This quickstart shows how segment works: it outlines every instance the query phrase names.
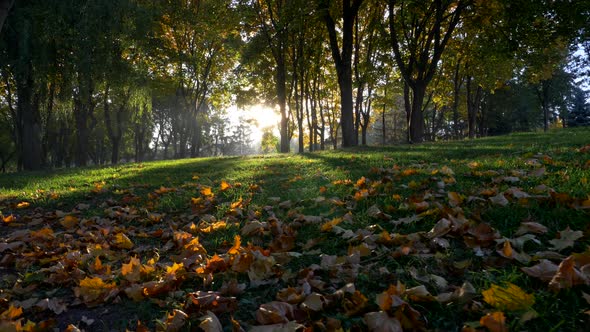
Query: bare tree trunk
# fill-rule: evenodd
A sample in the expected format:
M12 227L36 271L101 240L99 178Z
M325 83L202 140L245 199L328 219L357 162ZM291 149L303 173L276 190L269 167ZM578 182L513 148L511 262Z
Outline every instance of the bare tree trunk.
M0 32L1 32L6 19L11 9L15 2L15 0L0 0Z

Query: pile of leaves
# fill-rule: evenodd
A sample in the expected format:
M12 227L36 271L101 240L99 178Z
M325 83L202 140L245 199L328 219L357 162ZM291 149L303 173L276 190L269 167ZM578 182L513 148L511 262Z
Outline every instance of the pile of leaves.
M0 271L3 275L0 297L0 331L41 331L59 328L70 331L116 329L174 331L201 329L207 331L341 331L345 330L404 331L461 328L465 331L506 331L510 328L525 329L550 311L538 307L540 303L567 296L568 301L580 303L574 326L587 326L590 306L590 256L587 226L565 220L547 226L533 214L507 226L493 216L496 211L569 211L589 221L590 197L576 197L541 183L546 176L565 167L548 155L528 155L521 158L523 168L507 171L471 161L446 165L422 162L399 166L393 157L384 157L378 166L367 168L364 176L353 179L327 179L315 189L316 197L288 201L268 194L277 182L242 183L219 179L212 184L188 173L184 186L163 187L140 194L143 187L110 188L104 183L96 183L84 201L67 210L49 209L35 202L3 197L0 231ZM181 197L184 203L179 210L159 212L160 203L170 197ZM301 174L282 181L283 187L293 186L311 175ZM585 159L590 147L582 147L575 152ZM146 305L146 314L137 308Z

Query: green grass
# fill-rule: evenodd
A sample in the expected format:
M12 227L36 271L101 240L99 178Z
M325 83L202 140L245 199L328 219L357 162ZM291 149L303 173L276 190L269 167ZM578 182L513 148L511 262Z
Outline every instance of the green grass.
M579 128L539 133L523 133L475 140L380 147L367 147L294 155L191 159L40 172L0 174L0 212L5 216L12 214L18 219L12 224L0 225L0 242L7 242L15 230L48 227L64 232L55 219L32 222L35 218L56 210L68 212L87 204L78 215L86 219L108 217L107 207L132 208L137 216L130 221L118 216L112 227L130 232L136 254L145 262L166 244L158 238L137 236L139 232L184 230L190 222L198 223L205 213L228 222L227 229L197 235L209 254L225 254L242 227L255 217L264 222L273 216L297 230L294 251L304 255L275 266L275 270L290 271L264 288L249 288L237 298L239 309L232 315L245 327L256 325L254 311L262 304L276 299L277 292L286 287L300 287L300 271L321 263L320 254L346 256L349 248L365 242L360 236L350 241L333 232L320 232L320 224L300 222L296 215L322 216L326 221L352 213L352 218L337 225L343 229L378 234L383 230L405 236L427 231L453 211L446 193L457 192L466 200L459 206L471 224L488 223L505 238L513 238L522 221L534 221L548 226L548 233L537 236L538 243L528 242L524 248L525 253L548 250L550 240L567 227L582 231L584 236L561 254L585 251L589 244L590 209L578 209L575 205L590 198L590 153L579 149L590 143L590 129ZM451 291L469 281L478 293L467 303L420 302L405 298L421 315L426 328L433 330L460 330L464 324L478 322L481 317L495 309L483 301L481 293L493 284L513 283L535 296L533 308L540 316L520 325L520 312L505 311L508 327L517 330L583 330L590 321L585 312L590 306L581 296L582 291L590 293L590 287L583 285L558 292L551 292L546 283L525 274L519 268L536 264L525 264L499 257L492 243L483 257L467 246L461 236L446 236L451 248L430 249L424 239L408 245L418 250L406 256L396 254L405 243L376 245L354 270L334 271L322 269L315 271L315 277L325 283L325 289L313 289L326 297L349 281L368 299L364 311L348 316L340 305L333 305L320 312L309 312L303 322L310 326L328 317L337 318L345 329L365 328L362 313L380 310L375 301L376 295L399 282L409 287L424 285L434 296L442 292L434 283L416 279L410 271L444 277L450 286L445 291ZM42 284L47 275L39 264L20 262L22 253L11 253L16 259L0 266L12 276L0 284L8 300L0 303L0 313L13 301L21 301L27 296L42 297L51 292L51 284ZM97 308L119 308L124 315L141 320L152 329L165 312L183 308L183 300L163 295L156 301L147 299L136 307L122 292L114 304L112 299ZM511 199L508 206L493 205L481 192L486 189L503 192L512 186L531 194L538 185L544 185L562 196L539 197L520 202ZM236 277L239 282L249 282L246 273L214 273L212 286L191 275L177 289L185 292L218 289L222 281ZM424 202L429 204L419 221L395 225L388 221L371 216L369 209L375 205L396 220L420 214L414 204ZM211 186L216 198L209 211L195 211L190 199L198 197L203 186ZM99 316L101 310L78 305L70 313L56 316L59 327L63 327L85 314ZM368 197L358 200L354 198L360 189L355 184L363 177L377 185ZM116 270L128 260L126 254L116 252L100 256ZM271 234L260 237L243 237L243 247L248 241L267 249L273 238ZM44 285L29 294L14 292L12 282ZM241 215L231 216L230 203L251 199ZM171 253L161 252L159 270L176 258L174 248ZM46 314L25 309L25 317L37 322ZM200 315L191 315L185 328L198 325ZM233 187L223 192L218 188L223 179ZM136 322L116 325L116 329L134 328ZM320 239L310 249L302 249L305 242ZM543 166L545 173L538 177L529 175ZM229 324L229 315L220 312L222 323ZM291 201L289 208L278 208L278 202ZM501 177L517 177L517 183L502 181ZM64 300L75 301L75 297L69 289ZM89 276L88 262L79 267ZM175 189L166 193L157 193L161 187ZM20 202L30 202L27 208L16 207ZM149 219L154 213L162 215L160 220ZM82 277L73 275L75 287ZM340 200L342 204L329 203L331 199ZM469 201L470 196L484 199ZM444 174L449 168L455 175ZM447 180L443 189L438 183Z

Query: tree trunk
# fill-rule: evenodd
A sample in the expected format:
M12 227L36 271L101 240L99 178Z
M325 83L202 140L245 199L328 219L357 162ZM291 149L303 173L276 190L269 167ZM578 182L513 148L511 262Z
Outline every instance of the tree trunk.
M17 36L21 70L16 74L17 100L17 123L18 143L20 143L19 155L19 159L22 163L23 170L37 170L41 169L42 163L41 136L41 125L38 98L34 98L34 90L33 67L30 59L31 55L31 47L30 40L31 26L29 21L25 21L22 35Z
M286 103L286 70L285 63L284 54L281 54L277 60L276 77L275 75L276 83L275 81L276 86L277 94L281 116L280 129L280 153L286 153L290 152L290 145L288 121L288 117Z
M459 132L459 116L458 107L459 103L460 93L461 86L463 82L460 78L459 72L460 66L460 58L455 67L454 77L453 102L452 106L453 116L453 127L454 137L457 141L460 137Z
M468 134L470 139L476 138L477 127L476 129L477 121L477 114L478 114L481 102L481 96L483 91L482 87L478 85L474 94L473 89L473 81L471 77L468 77L466 85L467 93L468 119Z
M15 2L15 0L0 0L0 32L1 32L5 21L11 9Z
M338 37L336 31L336 24L330 13L329 5L329 1L324 1L321 8L323 12L324 21L328 30L331 51L337 73L340 94L341 108L341 113L340 126L342 133L342 147L350 147L358 144L358 139L355 140L353 105L352 66L353 36L353 29L354 23L363 0L342 0L342 51L340 51Z
M423 102L425 97L426 89L426 82L415 82L412 92L411 116L410 117L410 143L423 143L424 127L424 117L422 107Z
M411 138L411 134L410 130L411 126L412 106L410 93L410 89L409 85L405 80L404 82L404 107L406 115L406 130L407 128L406 136L407 142L410 143L412 142Z

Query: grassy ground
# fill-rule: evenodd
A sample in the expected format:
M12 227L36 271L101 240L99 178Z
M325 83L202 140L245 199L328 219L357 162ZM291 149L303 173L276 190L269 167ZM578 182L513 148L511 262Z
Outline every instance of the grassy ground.
M568 129L546 133L527 133L468 141L343 150L300 155L191 159L34 173L0 175L0 208L3 218L0 228L0 319L5 326L26 323L64 328L69 324L95 331L138 329L138 321L148 328L191 329L217 320L229 330L233 321L248 330L255 326L290 322L294 330L298 324L320 330L361 330L386 328L374 324L400 324L404 329L429 330L491 329L503 325L513 330L582 331L588 326L590 262L588 251L590 211L590 129ZM543 263L538 273L521 269ZM503 295L502 288L516 285Z

